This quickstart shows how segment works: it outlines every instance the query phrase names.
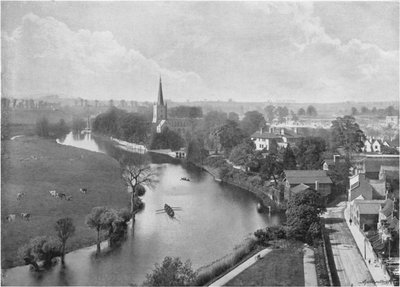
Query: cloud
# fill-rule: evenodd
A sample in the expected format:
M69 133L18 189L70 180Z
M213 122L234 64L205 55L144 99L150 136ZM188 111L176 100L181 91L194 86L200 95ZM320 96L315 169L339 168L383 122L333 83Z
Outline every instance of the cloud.
M3 86L5 94L25 94L53 92L82 97L103 99L112 98L128 98L132 100L151 100L156 93L158 78L161 75L166 86L171 86L175 99L185 99L188 93L204 91L202 79L196 73L170 69L161 66L154 60L146 57L138 51L124 47L117 42L111 32L107 31L102 32L85 30L72 31L68 26L52 17L43 18L31 13L23 16L21 25L9 35L5 33L3 37L3 50L5 54L3 68L6 74Z

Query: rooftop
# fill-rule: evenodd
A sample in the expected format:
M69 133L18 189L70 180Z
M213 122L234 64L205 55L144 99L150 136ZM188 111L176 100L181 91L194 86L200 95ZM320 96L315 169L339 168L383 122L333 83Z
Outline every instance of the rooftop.
M366 158L365 161L365 170L367 173L370 172L379 172L381 168L381 166L390 166L399 167L399 158L381 158L377 157L379 158Z
M354 200L354 205L357 209L358 208L360 214L378 214L380 210L381 206L384 202L385 201L379 200L356 200L355 202Z
M292 188L291 187L291 191L295 194L299 193L306 190L310 188L310 186L306 185L302 183L298 185Z
M287 181L291 184L302 184L300 183L309 184L315 184L316 180L319 183L328 183L326 184L332 183L331 179L330 178L324 170L285 170L284 172L286 176Z
M255 138L270 139L281 139L281 136L273 133L265 132L260 133L259 131L254 133L251 136L251 138Z

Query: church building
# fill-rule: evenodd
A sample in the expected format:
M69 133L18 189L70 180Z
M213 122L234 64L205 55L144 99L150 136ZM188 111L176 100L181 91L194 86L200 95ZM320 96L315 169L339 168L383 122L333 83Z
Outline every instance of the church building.
M168 112L167 103L164 102L161 77L160 79L157 103L154 103L153 108L153 118L152 122L155 129L157 133L161 133L165 128L167 128L178 133L183 137L186 131L190 130L194 123L195 119L185 118L168 118Z

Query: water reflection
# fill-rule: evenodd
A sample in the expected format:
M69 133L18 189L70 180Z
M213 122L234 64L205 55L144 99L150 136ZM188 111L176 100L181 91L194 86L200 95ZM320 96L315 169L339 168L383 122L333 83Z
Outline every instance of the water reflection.
M102 246L103 254L98 257L93 256L96 247L94 246L66 254L66 266L62 268L59 264L52 269L41 274L30 272L27 266L6 270L6 284L19 285L127 285L132 283L140 285L145 279L145 275L153 269L155 263L160 262L166 256L177 256L184 260L191 259L194 268L199 268L227 254L249 234L260 228L279 222L281 216L275 215L271 216L259 214L256 209L257 199L248 192L226 185L216 183L211 176L194 167L182 165L174 159L156 155L148 155L158 174L158 182L144 195L145 209L136 215L135 234L128 230L126 241L114 250L107 250ZM108 154L118 160L135 157L138 155L115 148L112 142L89 135L74 136L70 133L61 143ZM177 220L172 220L165 214L156 214L156 210L162 208L166 204L182 207L182 211L176 212ZM180 180L181 177L191 178L190 182Z

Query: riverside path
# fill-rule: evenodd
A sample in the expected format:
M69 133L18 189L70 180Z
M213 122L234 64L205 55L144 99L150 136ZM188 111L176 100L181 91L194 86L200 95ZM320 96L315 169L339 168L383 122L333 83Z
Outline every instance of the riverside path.
M346 202L343 201L332 207L328 207L326 212L324 213L326 233L328 233L338 277L341 286L358 286L362 285L371 286L375 286L373 279L363 259L355 241L344 219L344 210L346 206Z

